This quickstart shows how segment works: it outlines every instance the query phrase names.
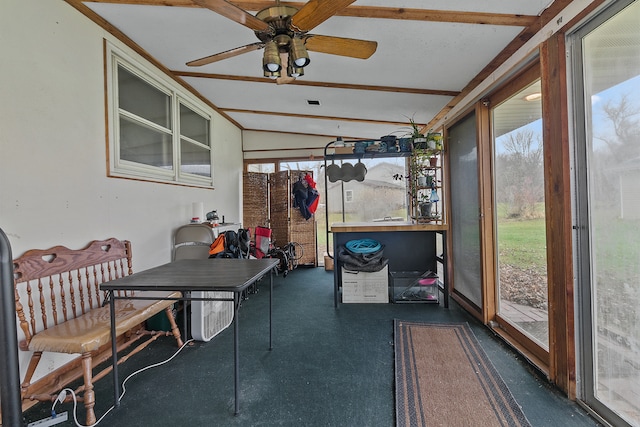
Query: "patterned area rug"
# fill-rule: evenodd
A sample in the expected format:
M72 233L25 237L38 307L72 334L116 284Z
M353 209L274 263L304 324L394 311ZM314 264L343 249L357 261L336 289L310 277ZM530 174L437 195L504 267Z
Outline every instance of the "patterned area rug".
M484 352L468 324L444 324L409 322L395 319L394 323L395 341L396 405L396 423L398 427L413 426L531 426L502 379Z

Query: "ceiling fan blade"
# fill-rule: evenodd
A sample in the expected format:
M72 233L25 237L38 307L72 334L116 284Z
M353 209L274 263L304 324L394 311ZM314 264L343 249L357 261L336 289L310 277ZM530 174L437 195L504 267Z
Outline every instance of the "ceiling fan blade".
M363 59L367 59L377 50L377 42L355 39L310 34L306 36L305 47L310 51Z
M264 32L270 31L270 28L268 24L240 8L224 0L191 0L195 3L202 7L207 8L255 31Z
M256 42L251 44L239 47L212 55L188 62L185 64L188 66L200 66L208 64L233 57L242 54L253 51L258 50L264 47L264 43L260 42Z
M296 31L305 32L311 30L341 10L345 8L356 0L309 0L292 18L291 25L293 30Z

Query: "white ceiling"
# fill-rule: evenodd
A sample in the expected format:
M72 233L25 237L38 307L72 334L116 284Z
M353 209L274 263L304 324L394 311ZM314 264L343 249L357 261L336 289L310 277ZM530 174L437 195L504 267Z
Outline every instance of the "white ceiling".
M498 25L481 23L487 19L524 18L529 26L546 7L550 0L486 0L482 2L463 0L356 0L349 8L367 6L378 7L385 11L396 8L453 11L466 22L437 22L430 20L387 19L336 15L314 28L310 33L378 41L377 51L368 59L363 60L309 51L311 62L298 82L321 82L324 86L310 86L298 84L279 85L262 77L262 49L200 67L187 67L185 62L259 41L252 30L210 10L193 5L186 0L104 0L82 3L119 30L160 63L177 74L222 112L244 129L274 131L349 138L376 138L391 133L398 133L411 116L417 123L426 124L445 108L450 101L527 27L523 25ZM248 80L185 76L184 72L244 77ZM390 88L407 88L436 93L405 93ZM380 86L386 89L360 90L356 85ZM239 5L251 4L274 5L268 1L238 2ZM308 100L319 100L320 106L308 105ZM81 3L76 0L67 0L70 4ZM466 14L462 12L476 12L484 14Z

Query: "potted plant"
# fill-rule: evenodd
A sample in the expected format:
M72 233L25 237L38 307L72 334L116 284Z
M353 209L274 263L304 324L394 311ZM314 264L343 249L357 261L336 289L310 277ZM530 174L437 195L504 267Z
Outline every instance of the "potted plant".
M425 147L421 148L414 145L414 149L412 154L412 158L410 164L410 173L415 179L417 183L420 178L425 177L429 175L429 159L431 156L431 150L429 150Z
M423 133L422 133L420 128L413 118L410 118L410 132L408 136L412 141L414 149L422 149L427 148L427 139Z
M425 137L427 141L427 148L431 150L435 153L440 152L442 149L442 136L440 133L432 132L428 132L426 136Z
M419 217L426 218L431 218L432 214L432 202L428 201L421 201L419 204Z
M408 118L409 122L409 126L401 128L405 131L402 140L406 140L410 142L414 149L416 148L421 149L426 148L426 144L427 140L425 134L421 130L420 125L416 123L413 117Z
M433 132L428 132L425 138L427 140L426 145L426 153L427 157L429 157L428 161L431 167L437 167L437 156L442 150L442 134Z

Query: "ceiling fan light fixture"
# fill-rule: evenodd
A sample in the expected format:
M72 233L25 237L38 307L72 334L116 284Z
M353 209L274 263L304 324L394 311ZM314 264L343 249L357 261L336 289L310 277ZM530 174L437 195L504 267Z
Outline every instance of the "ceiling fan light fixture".
M279 72L282 67L277 45L273 40L269 40L265 44L263 59L263 68L265 72L270 72L272 73Z
M280 70L271 72L273 71L264 70L264 77L270 78L270 79L274 80L282 76L281 75Z
M294 62L296 66L301 68L306 66L310 63L310 59L306 48L302 39L298 37L294 37L291 42L290 49L290 59Z
M287 75L290 77L296 77L296 78L304 75L304 68L295 66L292 65L292 62L289 62L287 69Z

